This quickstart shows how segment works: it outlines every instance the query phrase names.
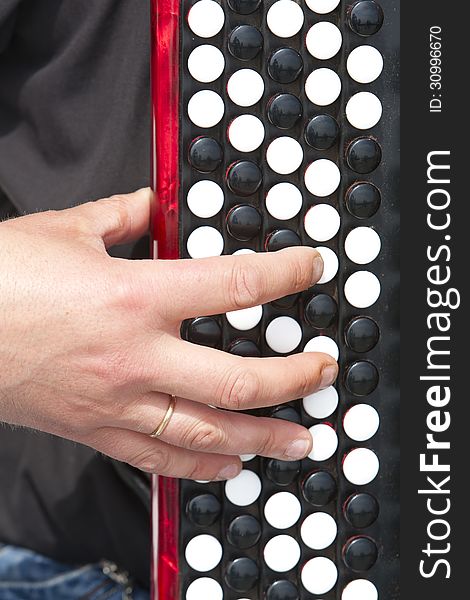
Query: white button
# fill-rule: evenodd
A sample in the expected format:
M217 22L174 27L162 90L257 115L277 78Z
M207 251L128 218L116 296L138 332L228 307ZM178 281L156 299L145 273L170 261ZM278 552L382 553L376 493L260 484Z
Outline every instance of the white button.
M338 167L333 161L326 159L319 159L311 163L308 167L305 173L305 184L310 193L319 197L326 197L331 195L338 189L341 179L341 175Z
M321 60L325 60L333 58L339 51L342 45L342 36L341 32L337 26L329 22L324 21L314 24L306 35L306 43L307 49L312 56Z
M206 534L202 534L191 539L186 546L185 555L186 560L189 566L193 569L200 572L206 572L211 570L219 564L222 557L223 550L221 544L215 537Z
M324 419L332 415L336 411L339 401L338 393L335 387L332 386L310 395L303 399L303 407L307 414L316 419Z
M300 211L302 207L303 201L302 195L299 189L293 184L285 182L281 182L281 183L274 185L269 191L266 197L266 207L268 211L275 219L282 220L288 220L294 218Z
M269 540L264 549L264 558L267 565L271 570L278 572L286 572L292 570L298 563L300 559L301 553L300 547L297 541L293 537L286 535L280 535Z
M373 82L381 75L384 64L382 54L375 48L368 45L362 45L353 50L350 54L347 61L347 70L352 79L359 83L367 84Z
M339 350L338 346L335 341L331 338L323 335L319 335L311 339L306 345L303 352L321 352L330 355L334 360L338 360L339 356Z
M320 462L330 459L335 453L338 446L338 438L334 429L330 426L326 424L313 425L309 430L312 436L313 442L313 447L311 452L308 456L308 458L314 461Z
M345 297L352 306L363 309L372 306L379 298L381 291L381 286L379 280L373 273L366 271L359 271L352 274L345 283L344 289Z
M267 327L265 335L268 346L274 351L281 354L286 354L295 350L299 345L302 339L302 330L298 322L293 318L285 316L281 316L273 320Z
M369 405L365 404L358 404L348 410L344 417L343 426L346 434L354 441L363 442L372 438L378 431L380 424L380 418L376 409Z
M266 520L271 526L277 529L286 529L294 525L299 519L301 515L301 505L297 497L288 492L279 492L270 497L267 501L264 508L264 512Z
M251 249L247 249L243 248L245 249L240 249L234 252L233 253L234 256L243 255L254 254L255 252L255 251Z
M238 506L247 506L255 502L261 493L262 487L261 481L257 474L252 471L244 469L240 473L239 475L232 479L227 481L225 485L225 493L229 501Z
M273 171L283 175L290 174L297 170L301 166L303 159L303 149L299 142L292 138L287 136L282 136L272 141L267 150L266 156L268 164Z
M206 577L202 577L192 582L189 586L186 593L186 600L223 600L223 591L219 583L214 579Z
M327 593L335 586L338 575L336 566L331 560L325 557L317 557L308 561L304 566L301 573L301 577L302 583L306 590L312 594L318 595Z
M226 313L226 317L231 326L240 331L247 331L252 329L258 325L262 319L263 311L262 306L249 307L250 308L233 311Z
M229 127L228 133L229 141L235 149L241 152L251 152L257 149L263 142L265 134L265 130L263 124L260 119L252 115L241 115L233 120Z
M366 485L373 481L378 474L380 465L377 455L371 450L364 448L356 448L349 452L346 456L343 463L343 471L345 476L349 482L355 485Z
M338 211L330 205L324 204L318 204L310 208L306 214L304 224L307 235L312 239L319 242L323 242L328 241L334 237L339 231L341 221Z
M349 583L345 588L342 593L341 600L378 600L378 592L374 584L368 580L362 579L358 579Z
M339 4L340 0L306 0L307 6L313 11L319 14L326 14L332 12Z
M194 215L203 218L209 218L214 216L219 213L223 206L224 202L224 193L218 184L212 181L206 180L201 180L193 185L190 189L187 196L187 203L190 210Z
M201 90L193 95L188 104L188 115L193 124L202 128L210 128L218 124L223 117L225 110L223 99L215 92L210 90Z
M269 28L273 34L283 38L288 38L297 34L303 26L304 18L304 14L302 8L295 2L291 0L280 0L272 5L267 14L267 23Z
M191 258L204 258L208 257L219 256L222 254L224 246L224 241L222 235L214 227L204 226L194 230L187 239L187 249Z
M264 83L263 79L259 73L252 69L240 69L233 74L230 78L227 85L227 92L231 100L236 104L243 107L248 107L254 105L262 98L264 91Z
M345 242L345 251L348 258L357 264L365 265L371 262L377 258L381 249L381 239L374 229L367 227L358 227L350 232L347 236Z
M204 83L213 82L221 76L225 66L225 60L221 51L214 46L206 44L195 48L191 53L188 59L188 69L193 78L198 81Z
M337 73L330 69L324 68L320 68L313 71L308 77L305 84L306 95L311 102L319 106L327 106L335 102L340 95L342 86L341 81Z
M193 33L198 36L204 38L210 38L217 34L223 27L225 20L224 12L220 4L212 0L200 0L193 5L188 14L188 24Z
M316 249L320 254L323 260L324 267L322 277L319 279L318 284L325 284L331 281L336 275L338 271L339 267L339 261L337 256L334 251L329 248L325 247L317 247Z
M359 92L350 98L346 106L346 115L350 124L358 129L363 130L369 129L375 126L380 121L382 114L382 105L380 100L377 96L370 92Z
M241 458L242 462L249 462L255 458L257 456L254 454L246 454L244 455L240 455L240 460Z
M303 521L301 528L301 536L304 543L310 548L316 550L321 550L330 546L336 538L337 532L337 524L333 517L324 512L318 512L310 515Z

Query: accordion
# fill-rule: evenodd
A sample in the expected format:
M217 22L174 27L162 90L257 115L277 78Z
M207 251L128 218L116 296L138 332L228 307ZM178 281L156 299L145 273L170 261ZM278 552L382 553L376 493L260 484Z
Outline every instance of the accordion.
M397 600L399 596L399 249L400 214L398 207L399 153L399 0L152 0L152 72L155 208L153 221L156 256L161 259L196 258L228 254L275 251L286 247L304 245L319 249L325 268L319 283L307 291L255 308L219 315L197 317L182 325L181 335L188 341L243 356L282 356L305 351L326 352L338 360L341 372L334 386L284 405L253 411L258 415L297 422L312 431L313 451L305 460L289 462L251 455L242 456L243 468L239 476L224 483L154 478L154 599L167 600Z

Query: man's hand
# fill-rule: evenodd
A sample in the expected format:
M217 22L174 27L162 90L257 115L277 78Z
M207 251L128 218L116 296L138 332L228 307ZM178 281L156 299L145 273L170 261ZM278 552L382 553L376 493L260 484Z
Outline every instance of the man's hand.
M233 478L242 468L238 455L251 453L287 460L304 458L311 450L312 438L306 429L293 423L218 410L211 406L237 411L275 405L305 396L334 383L338 366L328 355L308 353L276 358L244 358L182 341L179 336L181 320L197 316L217 314L258 305L311 287L321 276L323 265L318 253L310 248L294 248L275 253L173 261L129 261L109 257L106 248L140 238L149 228L152 193L147 188L126 196L118 196L58 212L45 212L0 223L0 420L45 431L77 441L148 472L171 476L207 480ZM168 406L170 393L178 398L172 419L159 440L148 437L161 421Z

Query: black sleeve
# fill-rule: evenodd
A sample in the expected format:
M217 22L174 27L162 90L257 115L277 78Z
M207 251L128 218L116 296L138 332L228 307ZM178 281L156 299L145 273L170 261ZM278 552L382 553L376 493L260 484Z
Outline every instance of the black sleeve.
M0 54L8 47L14 31L18 10L21 0L0 0ZM0 188L0 222L7 218L17 215L15 210Z
M0 5L0 53L4 51L7 47L13 34L19 6L22 0L1 0Z

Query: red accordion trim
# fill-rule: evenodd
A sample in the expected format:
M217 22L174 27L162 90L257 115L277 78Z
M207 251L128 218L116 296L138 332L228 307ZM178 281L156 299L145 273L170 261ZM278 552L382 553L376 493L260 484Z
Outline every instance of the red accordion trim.
M152 179L156 197L152 220L153 250L154 258L165 259L175 259L179 257L179 201L179 82L179 36L180 0L151 0L152 54L151 66L152 120ZM178 538L179 534L179 480L154 477L152 488L152 600L176 600L179 596Z

